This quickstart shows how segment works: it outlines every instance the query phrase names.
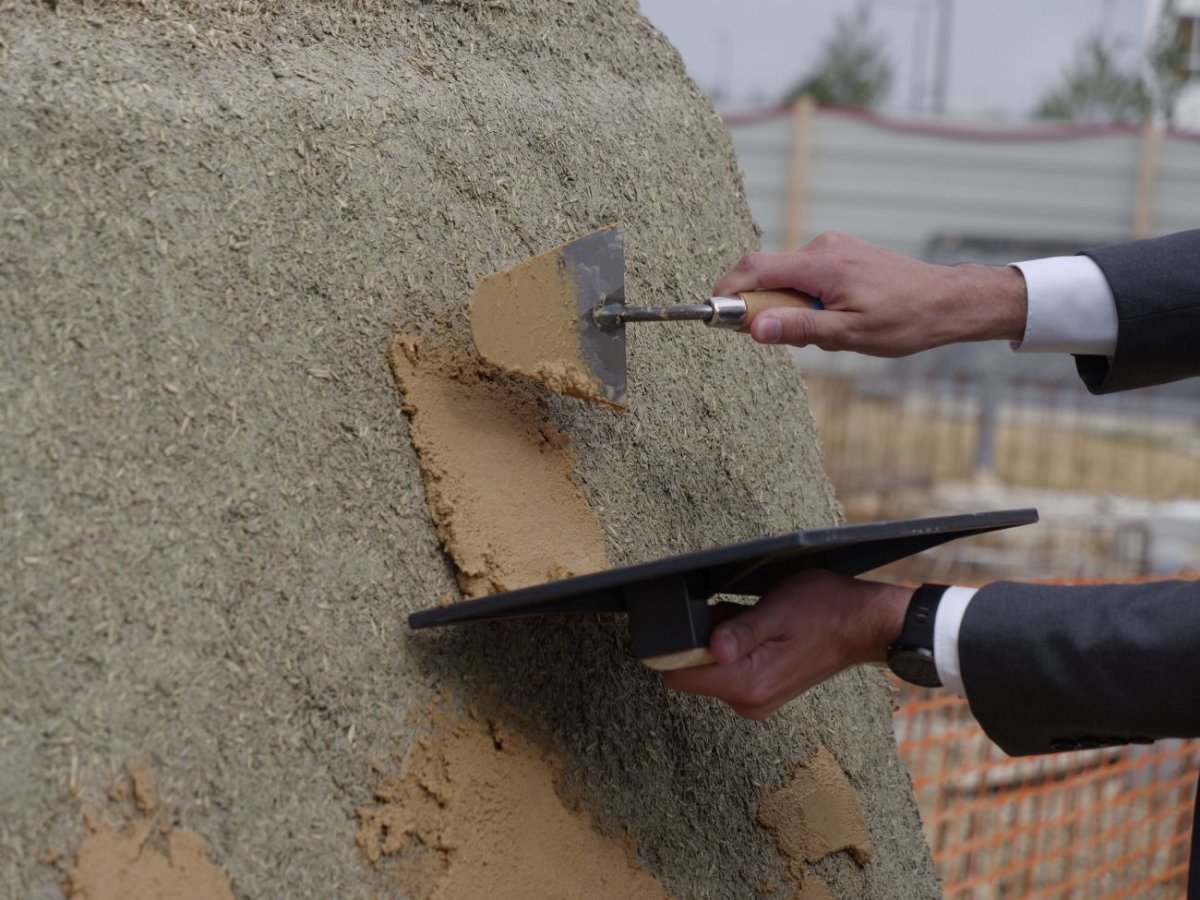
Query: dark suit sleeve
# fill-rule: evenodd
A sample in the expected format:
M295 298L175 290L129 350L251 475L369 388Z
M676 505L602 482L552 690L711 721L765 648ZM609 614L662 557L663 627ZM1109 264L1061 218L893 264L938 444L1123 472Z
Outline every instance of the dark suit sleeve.
M1169 236L1082 251L1102 269L1117 302L1118 334L1114 357L1076 355L1077 370L1091 393L1102 394L1165 383L1200 374L1200 260L1200 230L1190 230Z
M980 589L968 604L959 633L960 665L967 697L973 713L991 739L1012 756L1117 744L1149 742L1162 737L1200 737L1200 581L1166 581L1139 585L1047 586L998 582Z

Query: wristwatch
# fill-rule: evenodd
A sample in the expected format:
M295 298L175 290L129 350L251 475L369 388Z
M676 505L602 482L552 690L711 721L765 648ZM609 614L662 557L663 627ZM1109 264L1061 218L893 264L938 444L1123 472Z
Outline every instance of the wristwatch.
M923 687L939 687L942 683L937 671L934 655L934 626L938 605L948 586L939 584L922 584L913 594L906 612L901 634L887 650L887 662L892 671L903 680Z

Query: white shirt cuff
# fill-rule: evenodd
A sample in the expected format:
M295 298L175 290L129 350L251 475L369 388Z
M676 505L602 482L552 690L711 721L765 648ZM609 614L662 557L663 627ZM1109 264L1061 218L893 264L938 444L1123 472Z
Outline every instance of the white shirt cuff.
M978 589L952 586L943 594L939 603L934 624L934 660L938 675L944 687L965 697L965 689L961 673L958 646L959 631L967 606Z
M1023 341L1012 344L1013 349L1022 352L1051 352L1111 356L1116 346L1118 327L1115 299L1105 276L1097 264L1085 255L1031 260L1011 264L1023 273L1027 290L1027 320Z

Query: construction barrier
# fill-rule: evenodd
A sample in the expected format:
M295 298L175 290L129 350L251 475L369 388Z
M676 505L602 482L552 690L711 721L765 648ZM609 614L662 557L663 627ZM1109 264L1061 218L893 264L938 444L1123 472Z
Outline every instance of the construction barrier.
M1059 381L1028 379L1026 361L987 394L966 376L943 377L944 369L883 368L844 375L806 374L829 474L852 522L1035 505L1043 516L1039 525L959 541L904 560L873 576L904 583L978 584L1003 578L1069 583L1128 582L1196 576L1200 560L1200 449L1195 416L1173 395L1161 397L1155 414L1141 409L1145 396L1119 394L1107 408L1082 391L1072 370ZM900 753L908 766L946 898L1182 898L1185 894L1194 799L1200 764L1200 740L1178 740L1022 758L1009 758L987 738L961 697L898 683L899 705L894 724ZM996 413L988 426L988 402Z
M914 790L946 898L1180 898L1184 897L1197 774L1200 770L1200 741L1166 740L1150 745L1136 745L1018 758L1008 757L985 736L964 699L949 693L899 684L899 707L895 719L899 751L912 773Z

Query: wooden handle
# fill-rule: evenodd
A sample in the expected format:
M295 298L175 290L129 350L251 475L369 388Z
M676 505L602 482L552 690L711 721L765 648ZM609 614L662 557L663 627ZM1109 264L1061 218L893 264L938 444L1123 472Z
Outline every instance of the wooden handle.
M715 664L716 660L706 647L698 647L654 657L641 658L641 662L647 666L658 671L664 671Z
M753 319L762 312L768 309L787 308L803 308L808 309L819 308L819 304L811 296L795 290L784 289L782 290L767 290L748 292L743 292L738 296L747 303L746 321L740 331L747 332Z

